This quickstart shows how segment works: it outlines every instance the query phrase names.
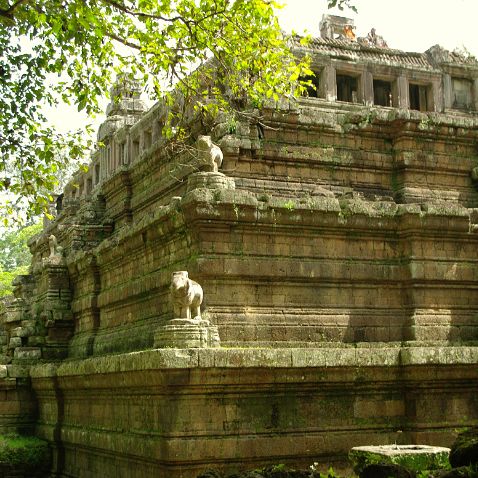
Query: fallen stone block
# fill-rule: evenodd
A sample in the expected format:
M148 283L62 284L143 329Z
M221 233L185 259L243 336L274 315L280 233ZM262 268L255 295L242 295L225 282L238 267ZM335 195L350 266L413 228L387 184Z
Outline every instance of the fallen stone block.
M361 477L366 467L373 465L398 465L412 471L434 470L447 468L449 464L448 460L450 449L443 447L438 447L422 445L385 445L381 446L362 446L352 448L349 454L349 458L353 466L354 472ZM400 475L392 475L398 478ZM399 478L404 478L401 474ZM374 472L373 468L370 473Z

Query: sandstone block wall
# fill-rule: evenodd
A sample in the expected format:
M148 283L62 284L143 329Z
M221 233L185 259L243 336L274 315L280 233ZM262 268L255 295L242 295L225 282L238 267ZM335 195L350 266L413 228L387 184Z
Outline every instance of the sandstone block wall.
M450 445L454 429L478 420L476 348L469 347L429 349L425 348L343 347L318 350L296 349L218 349L186 350L165 349L76 361L48 369L37 366L32 371L33 383L39 402L38 435L52 442L55 452L55 471L64 476L192 478L210 466L227 471L253 469L260 465L284 463L305 468L316 461L342 469L347 469L347 453L352 446L389 443L420 443Z
M305 346L326 342L468 341L477 339L476 259L474 254L477 238L475 232L477 192L471 173L477 161L475 119L457 120L437 113L426 123L422 113L374 109L352 106L336 110L324 102L320 109L308 99L296 104L284 104L281 109L263 111L267 128L246 122L238 123L235 134L227 133L217 140L224 150L223 172L234 179L235 189L206 189L195 183L188 186L188 176L195 170L190 155L164 156L153 146L132 166L120 170L101 186L103 210L87 227L91 239L83 238L82 251L67 257L73 288L72 306L75 330L69 354L76 357L151 348L155 328L173 317L167 293L172 270L187 270L205 289L204 310L218 328L223 344ZM81 208L75 217L86 217Z

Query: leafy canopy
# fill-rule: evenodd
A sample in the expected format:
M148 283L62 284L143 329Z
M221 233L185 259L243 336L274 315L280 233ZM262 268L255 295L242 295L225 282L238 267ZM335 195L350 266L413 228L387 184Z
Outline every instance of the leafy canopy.
M10 230L4 233L0 238L0 297L11 294L13 290L12 285L12 280L18 275L27 274L31 260L31 254L27 244L29 239L42 231L42 223L37 223L14 230Z
M350 9L357 13L358 10L354 4L353 0L329 0L328 3L328 8L332 8L336 7L340 9L340 10L344 10L346 8Z
M274 11L278 4L271 0L0 0L0 194L4 201L0 204L5 224L19 209L26 208L29 216L46 211L51 193L58 184L58 171L71 161L80 159L89 145L89 134L86 130L63 135L46 124L44 106L55 106L63 101L91 114L98 112L98 101L111 85L118 72L130 72L140 79L152 97L163 96L172 86L182 89L185 96L194 96L198 108L211 108L223 104L227 95L258 104L265 98L275 98L290 91L291 84L307 69L304 63L296 63L287 49L286 40L280 31ZM206 66L212 64L216 70L213 75ZM204 81L209 85L206 91L203 87Z

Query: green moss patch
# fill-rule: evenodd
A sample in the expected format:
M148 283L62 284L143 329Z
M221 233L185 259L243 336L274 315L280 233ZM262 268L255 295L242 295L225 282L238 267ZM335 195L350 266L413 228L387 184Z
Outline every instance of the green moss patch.
M349 453L349 458L352 462L355 473L360 475L365 466L379 464L388 464L399 465L413 471L435 470L442 469L449 469L449 463L448 459L449 453L449 449L439 447L411 446L391 446L363 447L355 447Z
M50 462L50 452L48 443L35 437L14 435L0 435L0 464L13 465L19 465L30 468L43 468L48 466Z

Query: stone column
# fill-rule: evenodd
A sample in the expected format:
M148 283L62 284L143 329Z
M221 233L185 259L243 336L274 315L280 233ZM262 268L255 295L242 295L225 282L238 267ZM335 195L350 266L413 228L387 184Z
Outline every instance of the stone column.
M372 106L374 102L373 79L372 73L368 71L364 71L360 78L363 103L368 106Z
M103 180L107 175L108 174L106 160L104 148L101 148L99 154L100 174L100 179Z
M121 165L121 162L119 158L119 146L113 136L110 143L111 153L111 160L113 167L113 171L117 170Z
M478 111L478 79L474 79L473 83L472 92L473 109L476 111Z
M124 143L123 153L122 162L123 165L129 165L131 162L131 143L130 136L128 135L125 142Z
M433 80L433 81L430 87L430 102L429 107L430 111L439 112L444 112L444 104L443 91L442 82L439 80Z
M336 77L336 69L331 65L325 66L321 76L319 85L320 91L320 96L324 98L328 101L336 101L337 96Z
M453 96L452 85L451 76L448 74L444 74L443 79L443 88L444 108L447 109L452 108L453 100Z
M396 83L397 104L398 108L403 108L407 109L410 107L409 92L409 84L408 79L402 75L397 78Z

